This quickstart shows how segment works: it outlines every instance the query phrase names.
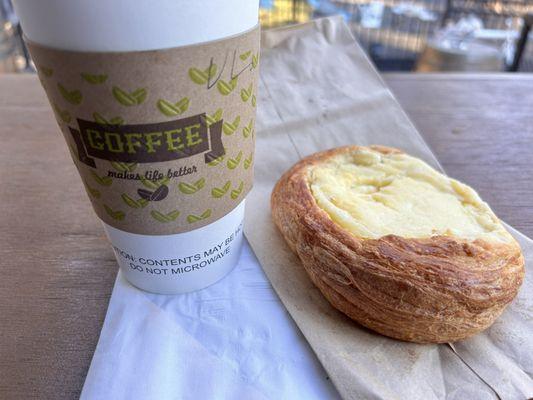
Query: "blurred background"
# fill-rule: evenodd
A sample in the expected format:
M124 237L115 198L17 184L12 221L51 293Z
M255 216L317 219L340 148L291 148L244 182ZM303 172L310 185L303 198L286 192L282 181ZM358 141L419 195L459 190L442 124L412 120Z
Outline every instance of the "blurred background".
M533 0L418 0L414 1L398 0L261 0L260 19L263 29L304 22L314 18L336 15L342 16L350 27L354 35L376 65L380 71L415 71L419 72L458 71L495 72L499 71L520 72L533 72L533 41L530 33L533 20ZM21 39L21 30L9 0L0 0L0 73L33 72L34 68Z

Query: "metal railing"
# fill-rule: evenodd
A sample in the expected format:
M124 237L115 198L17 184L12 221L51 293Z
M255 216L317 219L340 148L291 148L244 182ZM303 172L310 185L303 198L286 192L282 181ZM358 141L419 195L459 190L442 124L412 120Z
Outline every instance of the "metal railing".
M476 15L483 23L484 28L519 32L525 17L533 11L533 0L416 0L412 1L398 0L384 0L378 1L356 0L262 0L261 22L264 27L269 27L300 22L316 17L338 14L343 15L361 44L381 70L412 70L419 55L434 32L446 24L472 14ZM522 50L517 70L526 71L533 71L533 46L530 40Z
M268 28L285 25L305 22L313 17L313 7L308 1L304 0L261 0L259 17L262 26Z

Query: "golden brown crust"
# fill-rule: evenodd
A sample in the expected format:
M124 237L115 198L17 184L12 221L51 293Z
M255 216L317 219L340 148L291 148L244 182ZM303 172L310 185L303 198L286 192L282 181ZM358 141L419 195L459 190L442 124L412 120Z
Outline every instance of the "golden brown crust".
M384 335L403 340L424 343L441 343L459 340L473 335L489 327L517 293L524 277L524 260L518 243L500 244L490 243L480 240L470 241L444 236L419 239L406 239L392 234L378 239L364 239L355 236L331 220L328 214L317 205L309 187L307 170L311 167L339 154L356 150L359 146L349 146L317 153L300 161L281 177L273 191L271 201L273 219L292 250L298 255L311 279L333 306L361 324ZM369 147L384 154L402 153L396 149L379 146Z

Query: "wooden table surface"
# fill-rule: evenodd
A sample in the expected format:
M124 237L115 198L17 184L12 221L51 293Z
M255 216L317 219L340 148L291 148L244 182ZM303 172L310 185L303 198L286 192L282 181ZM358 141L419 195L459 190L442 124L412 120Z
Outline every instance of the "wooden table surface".
M117 270L115 261L73 166L46 99L35 76L0 76L0 216L0 399L69 399L78 397L96 345ZM475 187L501 218L528 235L533 237L533 75L412 75L392 74L385 77L400 102L411 117L449 174Z

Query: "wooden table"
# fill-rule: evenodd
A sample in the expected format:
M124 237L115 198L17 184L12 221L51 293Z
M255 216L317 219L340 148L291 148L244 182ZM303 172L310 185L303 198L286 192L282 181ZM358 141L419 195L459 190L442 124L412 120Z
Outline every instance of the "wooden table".
M0 214L0 399L65 399L78 397L100 332L117 269L113 256L90 206L36 76L0 76ZM392 74L385 77L399 100L427 140L449 174L474 186L502 218L529 236L533 236L533 113L533 75L410 75Z

